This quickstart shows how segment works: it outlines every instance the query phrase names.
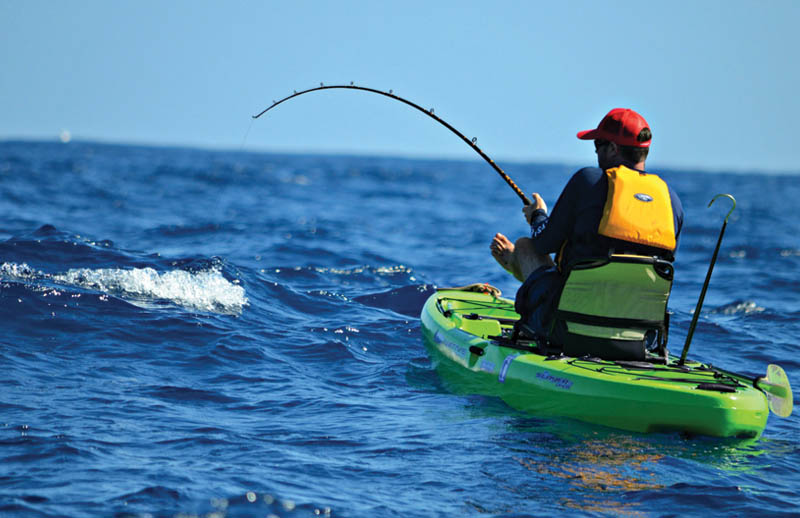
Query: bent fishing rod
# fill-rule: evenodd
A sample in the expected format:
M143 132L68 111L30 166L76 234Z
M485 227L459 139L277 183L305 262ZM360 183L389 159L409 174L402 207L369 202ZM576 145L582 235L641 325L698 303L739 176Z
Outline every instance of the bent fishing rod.
M386 92L381 90L355 85L352 83L349 85L325 85L320 82L320 86L300 91L294 91L294 93L272 103L271 105L253 117L253 119L257 119L280 104L293 98L309 93L323 90L334 89L348 89L369 92L381 95L401 102L418 110L444 126L459 137L482 157L501 177L514 191L520 198L525 205L530 205L531 202L511 178L487 155L477 145L477 138L469 139L451 125L436 115L433 108L426 109L415 103L393 93L393 89Z

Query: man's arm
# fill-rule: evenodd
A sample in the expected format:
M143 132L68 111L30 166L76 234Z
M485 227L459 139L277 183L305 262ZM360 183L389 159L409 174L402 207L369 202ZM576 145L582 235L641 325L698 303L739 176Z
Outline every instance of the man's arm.
M525 213L531 228L531 234L534 248L541 254L555 253L559 251L563 243L567 240L574 225L574 208L577 200L580 195L581 180L579 171L570 180L562 192L553 209L552 213L548 216L544 202L539 207L533 202L532 209L528 209ZM538 194L534 194L534 198L541 200Z

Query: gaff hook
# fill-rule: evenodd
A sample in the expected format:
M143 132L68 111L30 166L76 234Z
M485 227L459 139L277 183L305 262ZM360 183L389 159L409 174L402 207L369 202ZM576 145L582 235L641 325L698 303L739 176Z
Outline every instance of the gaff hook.
M736 200L731 194L717 194L710 202L708 206L709 208L718 197L727 197L732 201L733 206L725 217L719 236L700 295L687 336L686 340L678 365L683 365L685 361L691 342L692 338L699 316L710 280L711 275L715 264L722 240L727 224L729 218L736 206Z

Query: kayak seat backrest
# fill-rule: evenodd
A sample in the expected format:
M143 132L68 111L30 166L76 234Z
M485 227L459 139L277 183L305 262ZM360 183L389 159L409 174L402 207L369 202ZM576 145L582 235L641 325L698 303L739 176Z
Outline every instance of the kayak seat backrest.
M671 263L652 257L629 255L612 255L605 259L577 263L569 269L557 306L556 321L561 323L558 340L563 346L565 354L578 357L588 355L610 360L645 360L647 346L658 343L661 354L665 353L667 329L667 304L672 285L673 269Z

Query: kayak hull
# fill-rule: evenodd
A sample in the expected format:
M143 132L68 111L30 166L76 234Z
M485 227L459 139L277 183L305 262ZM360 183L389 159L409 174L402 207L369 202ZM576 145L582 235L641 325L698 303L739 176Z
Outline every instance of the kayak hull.
M538 415L568 417L591 423L642 433L673 431L721 437L758 437L764 429L769 411L766 395L747 380L696 362L689 362L681 369L675 363L614 362L595 359L545 355L518 348L511 341L497 337L508 335L514 320L519 318L513 309L513 301L481 293L441 290L430 297L423 308L421 318L424 341L439 372L456 390L497 396L514 408Z

